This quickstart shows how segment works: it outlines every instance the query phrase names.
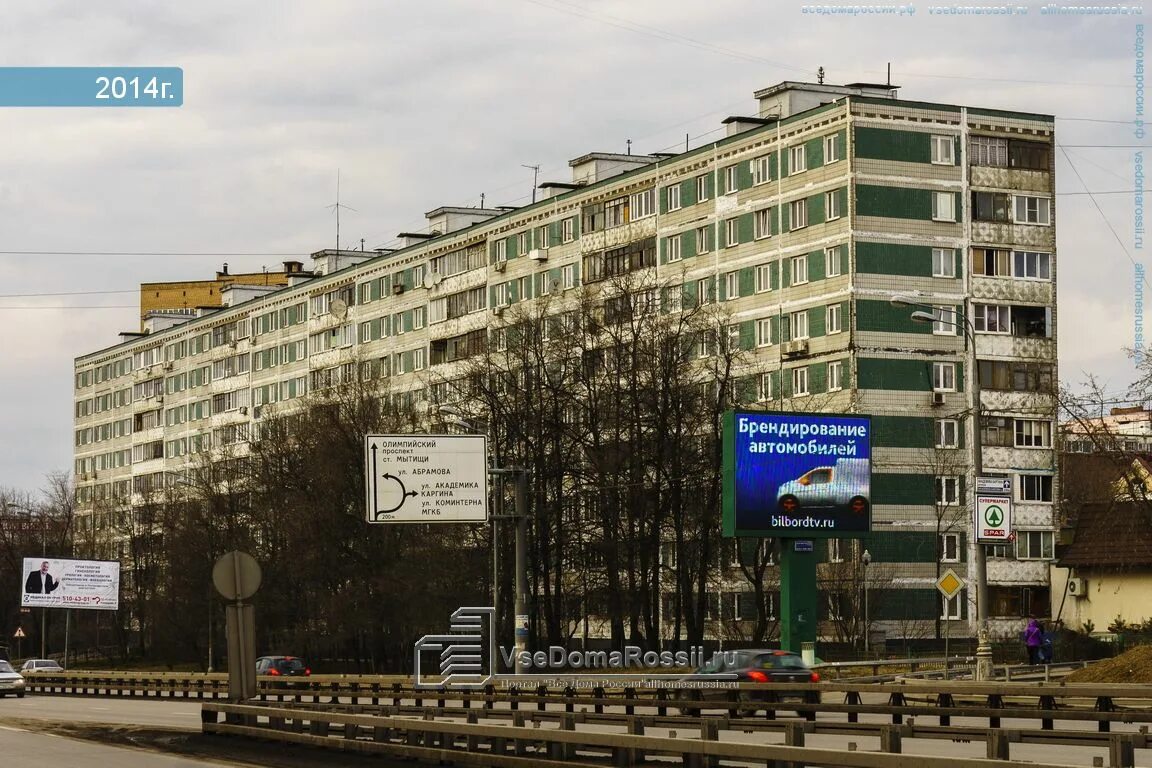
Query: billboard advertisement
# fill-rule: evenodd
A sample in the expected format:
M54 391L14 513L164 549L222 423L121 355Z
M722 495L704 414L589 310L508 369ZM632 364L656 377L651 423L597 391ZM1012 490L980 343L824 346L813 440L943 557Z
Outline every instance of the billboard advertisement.
M23 559L21 607L97 609L95 610L116 610L118 606L120 575L120 563L113 561L91 561L36 557Z
M871 418L863 415L753 412L733 411L725 415L724 452L723 531L725 536L752 536L802 538L841 538L862 536L871 530Z

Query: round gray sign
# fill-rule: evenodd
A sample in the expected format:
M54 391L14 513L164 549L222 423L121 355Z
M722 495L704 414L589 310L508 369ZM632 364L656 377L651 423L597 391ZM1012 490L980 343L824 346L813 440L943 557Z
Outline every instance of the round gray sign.
M232 551L222 556L216 563L212 572L212 580L218 592L225 598L231 600L245 600L253 596L261 585L262 573L260 566L252 556L244 552Z

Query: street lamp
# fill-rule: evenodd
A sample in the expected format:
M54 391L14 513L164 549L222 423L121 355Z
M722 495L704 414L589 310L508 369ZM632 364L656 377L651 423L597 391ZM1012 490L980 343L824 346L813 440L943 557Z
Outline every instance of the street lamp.
M517 650L515 658L515 674L520 675L524 670L521 658L527 643L527 617L528 609L527 580L527 486L528 470L523 468L502 468L489 466L488 475L511 476L515 479L514 511L512 515L492 515L493 597L493 608L499 612L499 579L498 519L511 518L516 521L514 566L515 570L514 603L514 637ZM477 433L485 432L473 422L464 417L459 408L446 404L437 407L438 414L454 417L444 422Z
M923 311L936 308L919 300L915 297L898 295L891 298L890 302L893 307L919 307L924 308L911 312L911 319L916 322L941 323L962 329L968 346L971 387L971 409L973 424L972 458L975 486L983 471L981 416L982 410L980 380L976 350L976 336L975 327L967 316L954 309L948 312ZM988 618L989 599L988 594L986 550L978 541L975 545L973 568L976 586L976 610L978 643L975 676L977 680L987 680L991 674L991 649L989 637Z
M863 610L864 619L863 630L863 639L864 651L866 658L869 654L870 648L869 597L868 568L872 561L872 557L869 551L866 549L862 552L861 561L864 567L863 590L864 599Z

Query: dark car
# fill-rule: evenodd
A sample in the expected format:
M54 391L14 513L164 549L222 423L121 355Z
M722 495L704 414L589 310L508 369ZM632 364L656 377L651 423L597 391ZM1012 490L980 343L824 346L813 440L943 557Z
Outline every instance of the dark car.
M264 656L257 659L256 663L258 675L279 676L311 676L311 670L301 658L292 656Z
M768 649L754 649L716 654L710 662L696 670L686 681L727 681L744 684L753 683L815 683L820 681L820 675L808 667L799 655L789 651ZM820 691L770 691L740 690L741 712L749 714L787 699L799 700L807 704L820 703ZM728 701L731 689L719 688L683 689L683 698L699 701ZM696 714L697 708L681 707L681 713ZM760 706L746 706L750 702Z

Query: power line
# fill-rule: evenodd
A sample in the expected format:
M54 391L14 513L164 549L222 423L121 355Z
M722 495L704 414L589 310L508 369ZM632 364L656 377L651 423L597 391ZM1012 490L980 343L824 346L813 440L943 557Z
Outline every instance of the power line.
M117 256L140 257L163 257L178 256L201 257L282 257L301 258L309 254L294 253L256 252L207 252L185 251L68 251L46 250L0 250L0 255L60 256Z
M53 310L57 309L64 310L87 309L139 309L136 305L42 305L10 306L0 305L0 311L5 310L41 310L48 309Z
M93 295L121 294L128 293L136 293L138 289L126 289L124 290L77 291L69 292L44 292L24 293L0 294L0 299L38 297Z

